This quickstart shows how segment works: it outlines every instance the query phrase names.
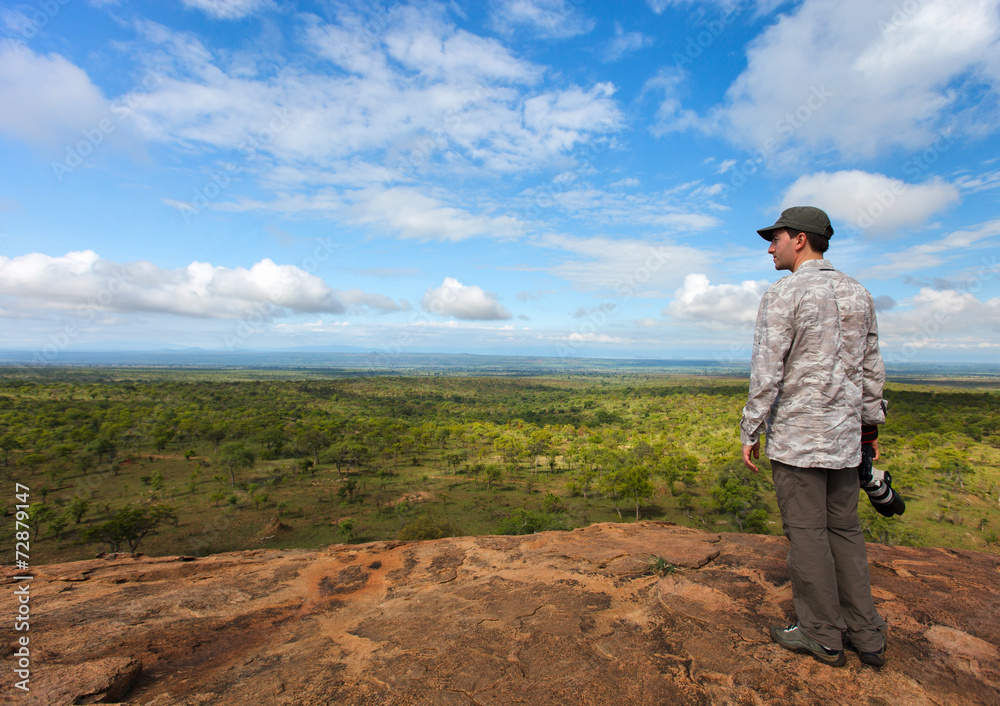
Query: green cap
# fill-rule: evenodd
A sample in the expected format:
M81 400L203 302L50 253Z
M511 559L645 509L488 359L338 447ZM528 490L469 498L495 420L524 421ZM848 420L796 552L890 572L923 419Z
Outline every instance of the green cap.
M809 206L796 206L784 210L774 225L757 231L763 238L769 241L773 239L773 232L778 229L787 228L794 229L800 232L814 233L829 238L833 235L834 230L826 213L821 209Z

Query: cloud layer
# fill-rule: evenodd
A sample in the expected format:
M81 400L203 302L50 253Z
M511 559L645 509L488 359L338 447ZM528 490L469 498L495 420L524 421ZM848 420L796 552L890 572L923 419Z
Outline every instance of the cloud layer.
M121 264L100 258L94 251L80 251L56 257L35 253L13 258L0 257L0 295L8 300L7 313L16 312L23 316L35 312L53 311L79 315L88 311L117 312L151 312L191 317L229 319L260 315L279 316L294 313L342 313L350 310L388 312L408 309L406 302L396 302L387 297L354 289L338 292L330 288L318 277L294 265L280 265L267 258L247 268L226 268L196 261L184 268L169 270L144 261Z

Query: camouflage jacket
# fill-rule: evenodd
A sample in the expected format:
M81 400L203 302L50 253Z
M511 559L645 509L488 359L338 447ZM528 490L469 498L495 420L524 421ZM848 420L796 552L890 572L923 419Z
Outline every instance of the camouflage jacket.
M885 372L879 349L876 318L872 296L859 282L836 270L824 259L804 261L794 273L774 283L764 294L758 310L751 365L750 390L741 423L741 443L754 444L765 430L767 457L797 467L844 468L859 465L861 425L883 424L886 416L882 400Z

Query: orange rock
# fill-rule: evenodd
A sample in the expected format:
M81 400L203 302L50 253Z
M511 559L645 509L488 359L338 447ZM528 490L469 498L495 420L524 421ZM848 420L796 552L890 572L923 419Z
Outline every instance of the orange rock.
M887 666L879 671L862 666L852 653L845 668L833 669L772 644L766 628L792 620L784 537L710 533L649 521L515 537L463 537L429 541L336 545L324 550L251 550L201 558L109 556L102 559L36 567L31 590L32 692L3 692L18 703L63 704L119 700L132 704L509 704L631 704L1000 703L1000 592L996 591L1000 557L972 552L869 545L869 555L876 600L891 624ZM642 571L654 556L678 568L662 575ZM9 592L15 571L3 569Z

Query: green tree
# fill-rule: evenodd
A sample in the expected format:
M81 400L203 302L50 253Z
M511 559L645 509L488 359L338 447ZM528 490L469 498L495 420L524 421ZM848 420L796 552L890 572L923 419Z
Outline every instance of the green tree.
M634 505L636 521L640 520L640 510L641 502L654 494L655 487L650 478L650 470L645 467L632 467L623 471L622 484L622 493L624 497L630 499Z
M114 460L117 449L116 445L107 437L101 437L88 445L87 450L92 453L96 453L98 457L98 465L103 462L104 455L108 456L109 462Z
M93 456L89 454L83 454L77 458L77 468L82 475L86 475L89 471L94 469L95 465Z
M468 459L468 451L464 450L456 451L445 454L445 459L448 465L452 470L453 474L457 472L459 466Z
M354 521L348 517L347 519L343 519L338 522L337 527L338 532L345 542L349 542L353 539L353 535L355 527Z
M699 467L698 457L686 452L666 458L660 467L663 476L667 482L669 488L673 493L673 482L680 481L688 488L693 487L697 482Z
M54 446L52 450L56 457L64 460L70 457L75 452L75 446L70 444L59 444Z
M501 480L503 475L502 470L496 464L490 464L484 467L483 472L485 480L487 486L487 490L491 490L493 485Z
M313 456L313 461L314 465L318 464L318 452L330 445L330 439L327 433L320 428L312 427L301 432L297 438L297 444L300 448Z
M3 463L4 467L7 467L9 462L9 451L19 450L23 448L23 442L12 433L6 433L0 437L0 448L3 452Z
M45 455L40 453L33 452L25 455L20 459L19 463L33 471L37 469L37 467L46 461Z
M733 464L720 474L715 485L711 490L714 508L718 512L732 518L741 531L752 531L751 526L757 531L762 531L766 527L767 513L761 496L758 476L742 466L738 468Z
M611 499L620 519L622 519L619 502L624 500L634 503L636 520L640 519L640 506L642 500L651 496L656 489L650 480L650 471L646 468L641 466L623 465L605 474L598 482L598 490L606 497Z
M53 513L53 515L49 521L49 529L52 534L57 537L60 535L69 523L69 516L67 512L57 514Z
M33 539L38 537L41 533L42 527L51 520L55 514L54 510L50 505L43 503L32 503L28 509L28 517L29 523L33 531Z
M265 450L261 457L266 456L272 458L280 458L288 441L288 437L282 424L278 421L272 419L267 422L268 426L257 433L255 438Z
M176 432L173 428L157 427L153 433L153 437L154 445L157 451L163 451L169 443L174 437Z
M549 514L553 514L565 512L566 508L559 497L550 491L548 491L542 500L542 506L544 511Z
M158 527L165 522L177 522L175 509L167 505L154 505L149 507L135 508L128 506L121 508L109 519L90 529L86 535L92 540L107 544L109 552L119 552L123 545L127 545L130 552L136 552L140 543L145 537L155 533Z
M89 500L75 495L70 502L67 509L67 513L74 521L77 524L81 523L83 517L89 509L91 504Z
M543 513L535 513L523 508L518 508L502 521L496 530L496 534L507 535L521 535L552 530L565 530L564 519Z
M232 487L236 487L236 472L252 468L255 461L255 457L254 453L240 442L230 442L223 446L220 453L220 461L229 471Z
M347 499L353 503L354 498L358 488L358 484L356 480L350 477L349 479L342 481L337 492L338 496L342 499Z
M494 450L501 454L502 457L509 467L515 470L520 466L519 462L526 452L526 448L523 442L520 438L512 436L501 436L494 441Z
M934 455L938 465L938 470L941 475L952 482L958 487L964 489L964 477L972 474L974 471L973 467L969 464L967 456L953 446L936 451Z
M225 426L220 426L206 425L200 432L201 436L205 439L213 443L214 448L218 449L221 442L226 438L228 432Z

